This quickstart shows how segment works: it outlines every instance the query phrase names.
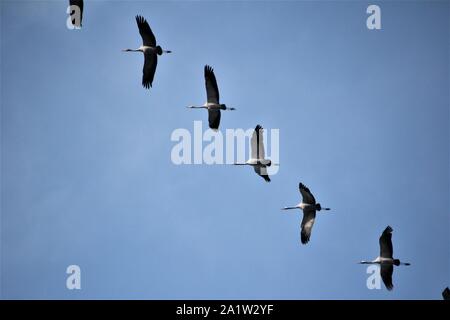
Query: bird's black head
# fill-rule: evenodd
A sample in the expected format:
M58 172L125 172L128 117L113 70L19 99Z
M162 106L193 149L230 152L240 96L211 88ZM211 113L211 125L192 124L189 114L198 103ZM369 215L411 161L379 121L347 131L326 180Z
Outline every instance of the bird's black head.
M163 51L163 49L158 45L156 48L156 52L158 55L162 55Z

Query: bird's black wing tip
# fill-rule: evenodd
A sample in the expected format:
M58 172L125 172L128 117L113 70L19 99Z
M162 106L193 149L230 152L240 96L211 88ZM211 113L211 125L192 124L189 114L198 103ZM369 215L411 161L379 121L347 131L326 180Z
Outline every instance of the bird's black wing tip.
M306 192L310 192L308 188L307 186L306 188L306 184L305 186L301 181L299 184L299 189L302 190L302 189L306 191Z
M310 237L302 232L301 235L301 242L304 246L305 245L309 242L310 238Z
M214 70L213 69L210 65L206 64L204 68L205 74L208 74L213 73Z

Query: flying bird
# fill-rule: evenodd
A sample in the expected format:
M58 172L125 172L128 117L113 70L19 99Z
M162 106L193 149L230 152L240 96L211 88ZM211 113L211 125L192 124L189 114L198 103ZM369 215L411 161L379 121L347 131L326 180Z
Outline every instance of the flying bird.
M316 201L313 195L307 187L303 183L299 183L299 190L302 196L302 201L298 205L291 207L285 207L281 209L284 210L299 209L303 210L303 218L301 224L301 243L306 244L309 242L316 215L316 211L326 210L330 210L330 208L322 208L320 203L316 203Z
M393 275L394 266L404 265L408 266L411 263L403 263L398 259L393 259L393 254L392 235L393 229L388 225L379 239L380 251L380 255L375 260L371 261L361 261L360 264L379 264L381 268L380 272L383 282L388 290L393 290L392 274Z
M220 124L221 114L220 110L235 110L235 108L229 108L224 104L220 104L219 99L219 91L216 79L213 68L209 65L205 65L204 70L204 75L206 88L207 98L207 102L201 106L197 106L193 105L187 107L193 109L208 109L208 117L209 127L214 130L218 130Z
M447 289L446 287L442 293L443 299L446 300L450 300L450 290L448 286Z
M251 159L250 159L244 163L234 163L234 165L247 165L252 166L255 172L260 176L267 182L271 181L269 176L267 172L267 167L270 167L272 165L271 160L265 158L265 152L263 140L263 135L264 129L259 125L257 125L252 135L251 142Z
M72 25L78 28L80 28L82 27L83 9L83 0L70 0L69 3L70 7L75 6L77 6L78 7L80 11L80 15L79 20L74 18L72 20ZM74 14L74 13L71 9L70 14L72 19L72 14Z
M166 53L171 53L171 50L163 50L160 46L156 44L156 39L147 21L141 16L137 15L136 20L143 43L138 49L126 49L121 51L128 52L142 52L144 55L144 64L143 71L142 84L144 88L149 89L152 85L156 69L158 57L157 56Z

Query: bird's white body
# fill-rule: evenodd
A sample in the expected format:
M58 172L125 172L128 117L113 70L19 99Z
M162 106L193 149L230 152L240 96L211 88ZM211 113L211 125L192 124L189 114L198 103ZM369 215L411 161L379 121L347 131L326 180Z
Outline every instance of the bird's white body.
M293 207L293 208L297 208L304 211L310 209L308 208L315 209L315 205L301 202L299 204Z
M371 261L361 261L365 264L395 264L393 258L379 257L378 256L375 260Z
M155 52L156 54L156 48L150 46L146 46L142 45L143 46L140 46L137 50L142 52L145 53L148 51Z
M308 207L314 207L314 205L312 204L304 203L302 202L297 205L299 209L300 208L302 210L308 209Z
M201 106L204 108L210 110L219 110L221 109L221 105L216 103L208 102L204 102L206 103Z

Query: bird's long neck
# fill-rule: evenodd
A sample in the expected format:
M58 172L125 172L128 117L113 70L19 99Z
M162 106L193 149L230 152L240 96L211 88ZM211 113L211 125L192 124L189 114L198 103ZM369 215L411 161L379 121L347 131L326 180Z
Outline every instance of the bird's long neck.
M207 107L205 106L199 106L191 105L187 107L189 108L196 109L194 108L201 109L207 109Z
M121 51L128 52L143 52L141 48L137 48L139 49L125 49Z
M281 209L283 210L288 210L297 209L300 207L296 206L292 206L294 207L285 207Z

